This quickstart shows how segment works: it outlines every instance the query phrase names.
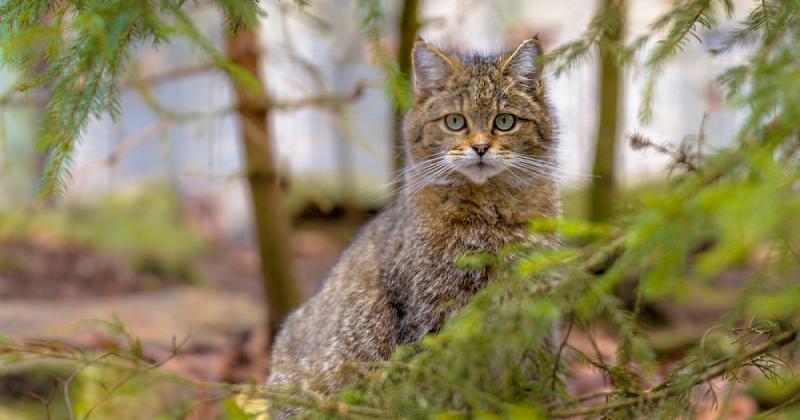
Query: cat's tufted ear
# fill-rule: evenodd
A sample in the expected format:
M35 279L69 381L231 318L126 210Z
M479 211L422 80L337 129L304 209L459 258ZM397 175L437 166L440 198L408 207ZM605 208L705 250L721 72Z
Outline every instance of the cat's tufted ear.
M535 94L541 94L542 87L541 74L541 69L538 62L542 54L542 50L537 36L525 41L516 48L514 52L505 57L502 61L500 67L503 74L510 77L517 83L521 84L528 91Z
M461 68L461 64L457 58L451 57L435 47L418 37L412 52L412 62L415 93L419 96L426 96L435 90L443 88L451 75L456 71Z

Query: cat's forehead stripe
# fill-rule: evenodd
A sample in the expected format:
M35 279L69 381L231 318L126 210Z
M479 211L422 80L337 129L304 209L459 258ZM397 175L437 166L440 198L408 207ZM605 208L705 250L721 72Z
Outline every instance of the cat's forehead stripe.
M421 108L436 118L440 118L448 113L457 112L469 117L476 129L483 131L491 129L493 117L499 112L509 111L524 118L533 119L538 108L535 99L525 92L526 87L516 82L514 78L503 73L501 69L503 62L511 52L508 51L502 54L450 54L460 65L458 70L444 87L422 101Z
M472 87L475 106L471 109L475 114L475 118L476 122L482 130L488 129L488 122L495 110L497 99L496 88L493 82L485 75L476 81L479 83Z

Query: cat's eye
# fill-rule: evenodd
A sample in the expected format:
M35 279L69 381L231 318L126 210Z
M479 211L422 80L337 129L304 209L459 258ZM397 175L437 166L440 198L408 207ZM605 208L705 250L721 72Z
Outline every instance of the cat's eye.
M503 113L498 115L497 115L494 121L494 125L498 130L503 131L508 131L512 129L515 125L516 121L516 117L514 115L507 113Z
M457 114L447 114L444 119L446 127L450 130L455 131L459 131L463 129L466 125L466 121L463 115Z

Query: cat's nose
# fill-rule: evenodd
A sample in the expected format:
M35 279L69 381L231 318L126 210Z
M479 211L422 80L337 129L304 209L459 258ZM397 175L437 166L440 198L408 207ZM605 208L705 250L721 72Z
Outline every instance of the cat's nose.
M482 156L488 151L489 147L490 146L486 143L477 143L471 145L472 149L480 156Z

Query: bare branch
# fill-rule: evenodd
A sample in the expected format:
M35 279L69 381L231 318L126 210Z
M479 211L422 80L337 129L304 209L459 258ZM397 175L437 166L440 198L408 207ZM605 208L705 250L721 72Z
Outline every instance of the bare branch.
M575 321L574 314L569 317L570 320L562 341L558 349L552 373L551 388L555 389L558 373L559 368L563 351L566 345L572 330Z
M286 111L292 111L300 108L311 107L319 108L320 107L336 107L345 105L353 102L359 99L365 90L365 83L359 83L351 92L343 94L328 94L284 101L267 102L265 106L273 110Z
M171 69L166 71L127 80L121 87L124 88L136 87L138 85L145 84L151 86L155 86L192 76L221 70L212 63L205 63L192 66L182 67Z

